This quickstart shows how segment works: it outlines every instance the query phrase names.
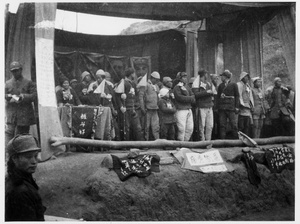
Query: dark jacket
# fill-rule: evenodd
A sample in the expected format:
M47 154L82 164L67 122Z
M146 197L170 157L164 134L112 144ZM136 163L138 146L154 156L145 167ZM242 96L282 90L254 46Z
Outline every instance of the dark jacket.
M82 104L86 105L90 105L90 103L89 99L88 94L83 94L82 90L86 88L87 89L89 85L84 83L80 83L76 86L75 91L78 97Z
M214 103L213 102L213 94L211 93L207 93L208 90L212 90L212 84L208 82L206 82L206 87L202 86L199 83L199 87L197 88L192 88L193 93L195 94L196 102L196 106L199 108L209 108L213 107ZM198 82L200 83L202 82Z
M233 111L236 109L234 108L239 108L239 94L237 85L238 84L229 82L226 87L224 83L221 83L218 88L217 99L217 108L220 110L229 110ZM220 97L223 95L224 93L224 97Z
M90 103L90 105L97 106L101 105L100 104L105 107L109 107L113 106L115 109L116 105L116 99L115 92L112 86L106 83L105 84L104 89L104 93L112 95L112 99L110 100L109 100L106 98L102 98L100 93L89 93L88 95Z
M20 171L14 171L12 174L7 176L5 182L5 221L44 221L44 213L46 209L43 205L41 198L38 192L38 187L34 180L30 174L25 174Z
M176 85L173 89L175 98L175 105L177 110L184 110L191 109L192 107L191 103L195 102L195 97L193 93L189 87L187 85L183 86Z
M35 120L34 111L32 103L37 99L36 85L32 81L27 79L23 77L19 80L17 80L13 77L5 83L5 90L6 108L5 106L6 112L6 123L15 124L19 126L29 126L35 124ZM18 95L23 94L24 97L22 101L18 103L14 102L12 103L10 102L11 98L7 94Z
M58 90L56 94L57 101L58 105L59 103L63 103L63 105L68 104L66 103L76 106L81 104L81 102L78 97L76 93L73 89L70 88L70 92L72 96L72 98L70 99L64 99L63 94L63 89Z
M122 106L126 107L127 110L139 109L140 107L140 106L136 85L133 81L126 79L124 81L124 92L126 95L125 106L124 104L124 100L121 99L121 94L118 93L117 96L117 104L119 108ZM132 91L131 89L132 87Z
M175 117L176 110L175 106L171 100L169 99L161 98L158 103L159 111L159 117L160 123L168 124L170 123L174 123L176 122ZM170 107L167 106L170 105Z

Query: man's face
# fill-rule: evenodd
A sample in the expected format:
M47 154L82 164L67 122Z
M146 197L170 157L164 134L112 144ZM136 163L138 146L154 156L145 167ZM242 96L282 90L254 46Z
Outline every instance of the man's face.
M74 89L75 89L78 83L76 82L71 82L73 83L69 85Z
M22 77L22 69L14 69L16 70L12 70L11 72L16 80L17 80Z
M124 66L122 61L114 61L113 63L113 67L114 71L118 74L117 75L121 77L121 74L122 76L124 70Z
M107 74L106 72L105 77L106 80L111 82L111 76L108 72Z
M218 82L218 76L213 76L212 78L212 82L215 86Z
M258 80L254 82L254 87L257 88L261 88L262 86L262 81L260 80Z
M84 81L88 83L92 80L91 75L86 75L84 79Z
M221 77L221 81L224 82L227 80L225 76L223 75L221 76L219 77Z
M148 66L146 65L135 65L135 69L137 77L139 77L143 76L148 73Z
M66 91L69 87L69 80L68 82L67 80L63 82L62 86Z
M151 77L151 81L153 85L154 83L154 85L158 83L159 79L158 79Z
M16 168L24 172L31 174L35 172L37 167L38 161L37 156L38 158L38 151L29 151L31 152L27 152L21 153L17 155L13 158Z
M249 83L250 78L249 75L247 75L241 80L245 83Z
M281 87L282 81L280 80L278 81L276 81L275 84L276 87Z

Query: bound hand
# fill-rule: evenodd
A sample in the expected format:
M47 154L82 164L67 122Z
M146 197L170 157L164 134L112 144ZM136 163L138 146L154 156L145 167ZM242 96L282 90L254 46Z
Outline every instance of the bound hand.
M125 113L126 111L126 107L123 107L123 105L120 109L122 113Z

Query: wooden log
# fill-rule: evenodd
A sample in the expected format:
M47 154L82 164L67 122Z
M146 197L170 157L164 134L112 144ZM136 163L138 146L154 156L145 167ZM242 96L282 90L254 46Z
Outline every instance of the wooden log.
M96 140L77 138L63 137L59 137L53 136L50 138L50 142L53 147L57 147L63 145L80 145L101 147L108 148L118 149L125 148L158 148L169 147L180 148L184 147L189 148L205 148L210 145L214 147L242 147L246 146L243 141L239 140L225 140L221 139L217 140L192 142L188 141L175 141L160 139L153 141L112 141ZM254 139L258 145L278 144L289 143L295 143L295 136L277 136L277 137L257 139Z

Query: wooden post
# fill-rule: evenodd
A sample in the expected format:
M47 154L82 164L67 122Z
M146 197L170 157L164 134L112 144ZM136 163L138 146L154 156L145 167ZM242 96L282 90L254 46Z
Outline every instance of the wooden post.
M49 142L49 138L52 136L63 136L62 130L58 113L56 100L54 78L54 33L55 23L56 3L35 3L35 39L36 71L37 87L38 99L39 115L40 135L42 152L41 153L41 160L48 160L54 153L61 151L65 151L65 146L52 147Z
M117 149L128 148L158 148L169 147L180 148L184 147L189 148L205 148L210 145L214 147L246 147L245 143L241 140L225 140L221 139L217 140L192 142L190 141L175 141L160 139L153 141L113 141L95 140L78 138L60 137L56 137L54 136L50 138L50 142L54 147L68 144L73 145L81 145L102 147L109 148ZM293 143L295 142L295 136L277 136L277 137L258 139L254 139L258 145Z

